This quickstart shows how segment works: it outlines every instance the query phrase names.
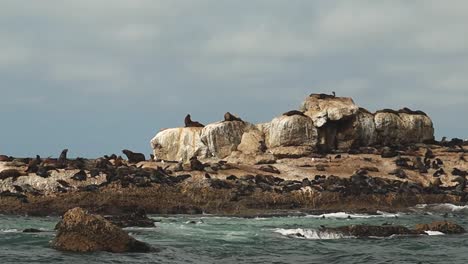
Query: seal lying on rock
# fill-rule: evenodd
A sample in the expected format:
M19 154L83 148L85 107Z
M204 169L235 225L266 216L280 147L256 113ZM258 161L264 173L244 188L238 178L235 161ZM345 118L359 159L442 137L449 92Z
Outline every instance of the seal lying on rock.
M244 121L240 118L236 116L235 116L229 112L226 112L224 115L224 122L235 121L239 121L243 122Z
M146 160L145 155L141 153L136 153L131 151L127 149L122 150L122 151L127 157L129 162L132 163L137 163Z
M281 115L287 116L291 116L296 115L305 116L305 114L301 111L296 110L293 110L286 112Z
M184 120L185 126L186 127L204 127L204 125L196 121L192 121L191 118L190 114L187 114L187 115Z

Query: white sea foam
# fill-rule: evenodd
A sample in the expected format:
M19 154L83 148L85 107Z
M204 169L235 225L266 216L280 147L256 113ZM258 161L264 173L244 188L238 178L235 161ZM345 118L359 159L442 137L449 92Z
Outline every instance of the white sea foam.
M312 229L304 229L300 228L294 229L287 229L279 228L274 230L274 232L278 233L285 236L298 238L303 239L321 240L330 239L334 239L349 238L340 233L337 233Z
M305 217L314 218L338 218L342 219L353 218L366 218L385 217L394 218L399 217L399 214L392 214L378 211L377 214L373 215L365 214L351 214L343 212L332 213L317 215L308 215Z
M17 229L0 229L0 232L5 233L12 233L19 232L19 230Z
M427 235L432 236L446 235L444 233L437 231L424 231Z
M468 205L463 205L463 206L451 204L449 203L444 203L442 204L420 204L415 206L416 209L421 209L425 210L438 211L446 212L449 211L454 212L466 210L468 211Z

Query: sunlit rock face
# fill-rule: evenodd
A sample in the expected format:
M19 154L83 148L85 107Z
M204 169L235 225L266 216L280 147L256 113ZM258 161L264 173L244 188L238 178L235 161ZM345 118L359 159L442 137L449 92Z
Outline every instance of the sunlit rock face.
M379 145L380 146L416 143L433 140L434 131L432 121L425 113L404 108L400 110L383 110L372 113L357 106L351 98L322 94L312 94L306 98L301 107L301 113L291 113L274 118L271 122L254 125L250 123L241 121L218 122L210 124L203 128L196 127L167 129L160 132L150 141L156 158L161 159L187 162L191 157L225 159L232 155L237 160L241 157L247 157L253 161L256 155L272 155L277 158L290 158L306 156L314 152L327 152L334 151L345 152L355 148Z
M211 157L224 158L231 154L231 152L236 151L239 144L241 143L243 135L246 131L257 129L255 126L247 122L239 121L230 121L228 122L221 122L210 124L203 128L201 135L201 140L207 148L207 155Z
M395 145L402 144L423 142L434 138L434 131L432 121L428 116L421 114L411 114L394 112L382 111L375 114L374 120L377 133L377 141L382 145Z
M191 157L196 156L205 157L207 152L207 147L201 142L202 127L190 127L186 128L176 128L166 129L160 132L151 140L151 144L155 158L158 159L187 162Z

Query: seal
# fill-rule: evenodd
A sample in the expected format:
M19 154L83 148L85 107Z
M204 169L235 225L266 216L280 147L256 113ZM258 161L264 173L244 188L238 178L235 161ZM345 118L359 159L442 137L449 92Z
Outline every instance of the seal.
M204 125L196 121L192 121L191 118L190 114L187 114L187 115L184 120L185 126L186 127L204 127Z
M5 155L0 155L0 162L9 162L13 160L12 158Z
M226 112L224 115L224 122L235 121L239 121L243 122L244 121L240 118L234 115L229 112Z
M137 163L146 160L145 155L141 153L136 153L131 151L127 149L122 150L122 151L127 157L129 162L132 163Z
M296 110L293 110L286 112L281 115L287 116L291 116L298 115L303 116L305 117L306 115L301 111Z

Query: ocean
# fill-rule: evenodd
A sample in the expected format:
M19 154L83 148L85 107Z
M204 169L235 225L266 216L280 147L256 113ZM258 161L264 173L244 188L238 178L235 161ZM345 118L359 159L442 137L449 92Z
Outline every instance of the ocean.
M347 237L332 233L325 233L318 231L321 225L329 227L356 224L394 224L412 227L418 223L427 223L438 220L451 220L468 229L468 206L457 206L449 204L423 205L415 207L411 213L399 213L395 214L380 212L376 215L336 213L316 215L252 218L222 217L206 215L191 216L187 215L167 216L151 215L157 221L154 228L125 228L131 235L154 246L158 251L151 253L115 254L103 252L83 254L62 252L52 249L49 244L54 237L54 227L60 218L54 217L33 217L0 215L0 263L119 263L300 263L464 263L468 263L468 235L445 235L432 231L430 235L408 236L396 236L385 238L370 238L362 239ZM36 228L44 231L40 233L22 233L24 228Z

